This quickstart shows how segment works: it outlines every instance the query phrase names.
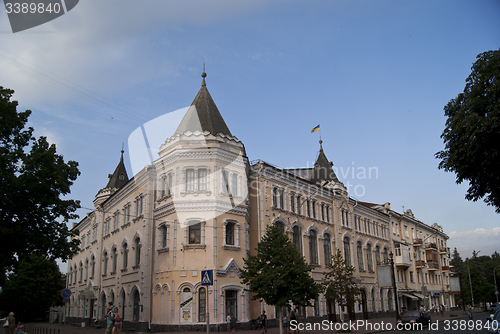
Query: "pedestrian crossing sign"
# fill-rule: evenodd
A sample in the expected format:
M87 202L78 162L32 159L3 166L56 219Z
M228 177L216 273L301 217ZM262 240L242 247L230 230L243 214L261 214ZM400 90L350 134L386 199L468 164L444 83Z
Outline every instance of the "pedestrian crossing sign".
M201 273L201 285L204 286L209 286L213 285L213 271L211 270L202 270Z

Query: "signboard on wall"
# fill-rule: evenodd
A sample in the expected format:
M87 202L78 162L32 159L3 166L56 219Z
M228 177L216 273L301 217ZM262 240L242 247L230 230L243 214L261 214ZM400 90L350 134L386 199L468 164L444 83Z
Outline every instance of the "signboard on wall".
M379 265L378 267L377 265L378 280L379 286L380 288L384 287L388 287L389 288L393 286L392 281L391 270L391 266L389 265Z
M459 292L460 290L460 284L459 277L450 277L450 291Z

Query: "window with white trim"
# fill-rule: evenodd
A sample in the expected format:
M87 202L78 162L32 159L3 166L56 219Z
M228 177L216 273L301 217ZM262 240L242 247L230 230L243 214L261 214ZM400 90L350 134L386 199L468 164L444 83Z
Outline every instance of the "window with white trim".
M189 168L191 169L186 169L185 174L186 175L185 180L185 191L188 192L192 192L196 189L194 189L195 180L194 173L194 169L193 169Z
M185 233L185 237L184 248L205 248L205 222L197 220L191 220L186 223Z
M239 250L240 248L240 242L239 238L240 230L240 225L237 221L231 220L229 220L224 222L224 249Z

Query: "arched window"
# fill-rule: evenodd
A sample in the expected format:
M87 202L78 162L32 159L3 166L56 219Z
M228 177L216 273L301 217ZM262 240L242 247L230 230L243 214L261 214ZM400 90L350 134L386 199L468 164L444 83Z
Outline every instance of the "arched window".
M384 300L384 296L383 289L380 289L380 297L381 311L384 311L385 309Z
M373 270L372 252L372 249L370 244L368 244L367 247L366 251L367 259L367 267L368 271L372 272Z
M285 225L284 223L280 221L276 221L274 224L274 226L275 226L283 233L285 233Z
M104 251L103 258L103 275L107 275L108 259L108 255L107 251Z
M311 230L309 234L309 246L310 260L311 264L318 264L318 258L317 245L317 241L316 232L313 230Z
M331 265L332 256L331 251L331 242L330 235L325 233L323 241L324 243L324 249L325 267L330 267Z
M302 203L302 199L300 195L297 195L297 214L301 215L302 214L301 207Z
M379 265L381 264L380 251L380 247L378 246L376 246L375 250L375 254L376 264Z
M358 241L357 244L356 250L357 254L358 266L359 270L364 270L363 257L362 246L360 241Z
M85 264L85 281L89 280L88 279L89 269L89 261L87 257Z
M90 262L91 268L91 276L89 277L93 278L95 274L95 257L93 254L91 257L91 264Z
M372 302L372 312L377 312L376 307L376 302L375 289L372 288L371 292Z
M296 225L293 228L292 233L293 231L293 240L292 240L294 245L301 255L302 255L301 235L301 230L300 226Z
M201 287L198 292L198 313L199 317L198 321L201 322L205 322L206 320L206 289L203 287Z
M386 248L384 248L383 253L383 259L384 263L389 263L388 249Z
M116 247L113 247L111 251L112 261L112 273L116 273L117 267L117 251Z
M134 238L135 257L135 267L139 267L140 266L141 248L140 239L138 236Z
M123 268L121 269L127 269L128 265L128 255L129 251L127 242L123 242L122 246L123 256Z
M135 289L132 296L133 310L133 312L132 321L137 322L139 321L140 317L140 297L139 293L137 289Z
M351 262L350 245L350 241L348 237L347 236L343 238L344 255L345 261L347 266L351 266Z

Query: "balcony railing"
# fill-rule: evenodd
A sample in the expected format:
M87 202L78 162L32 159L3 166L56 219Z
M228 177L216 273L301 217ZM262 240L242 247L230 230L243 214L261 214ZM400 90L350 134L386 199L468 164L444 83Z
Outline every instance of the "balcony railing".
M422 239L420 238L415 238L413 243L415 247L416 246L420 246L422 243Z
M440 254L447 254L448 252L447 248L440 247L439 252L440 250Z
M421 260L416 260L415 263L415 267L418 268L423 268L425 265L425 261Z
M427 269L430 270L439 270L439 263L435 262L428 262L427 265Z
M445 272L445 271L448 272L450 271L450 267L448 266L442 266L442 271Z
M436 250L438 249L436 243L429 243L425 245L426 249L436 249Z

